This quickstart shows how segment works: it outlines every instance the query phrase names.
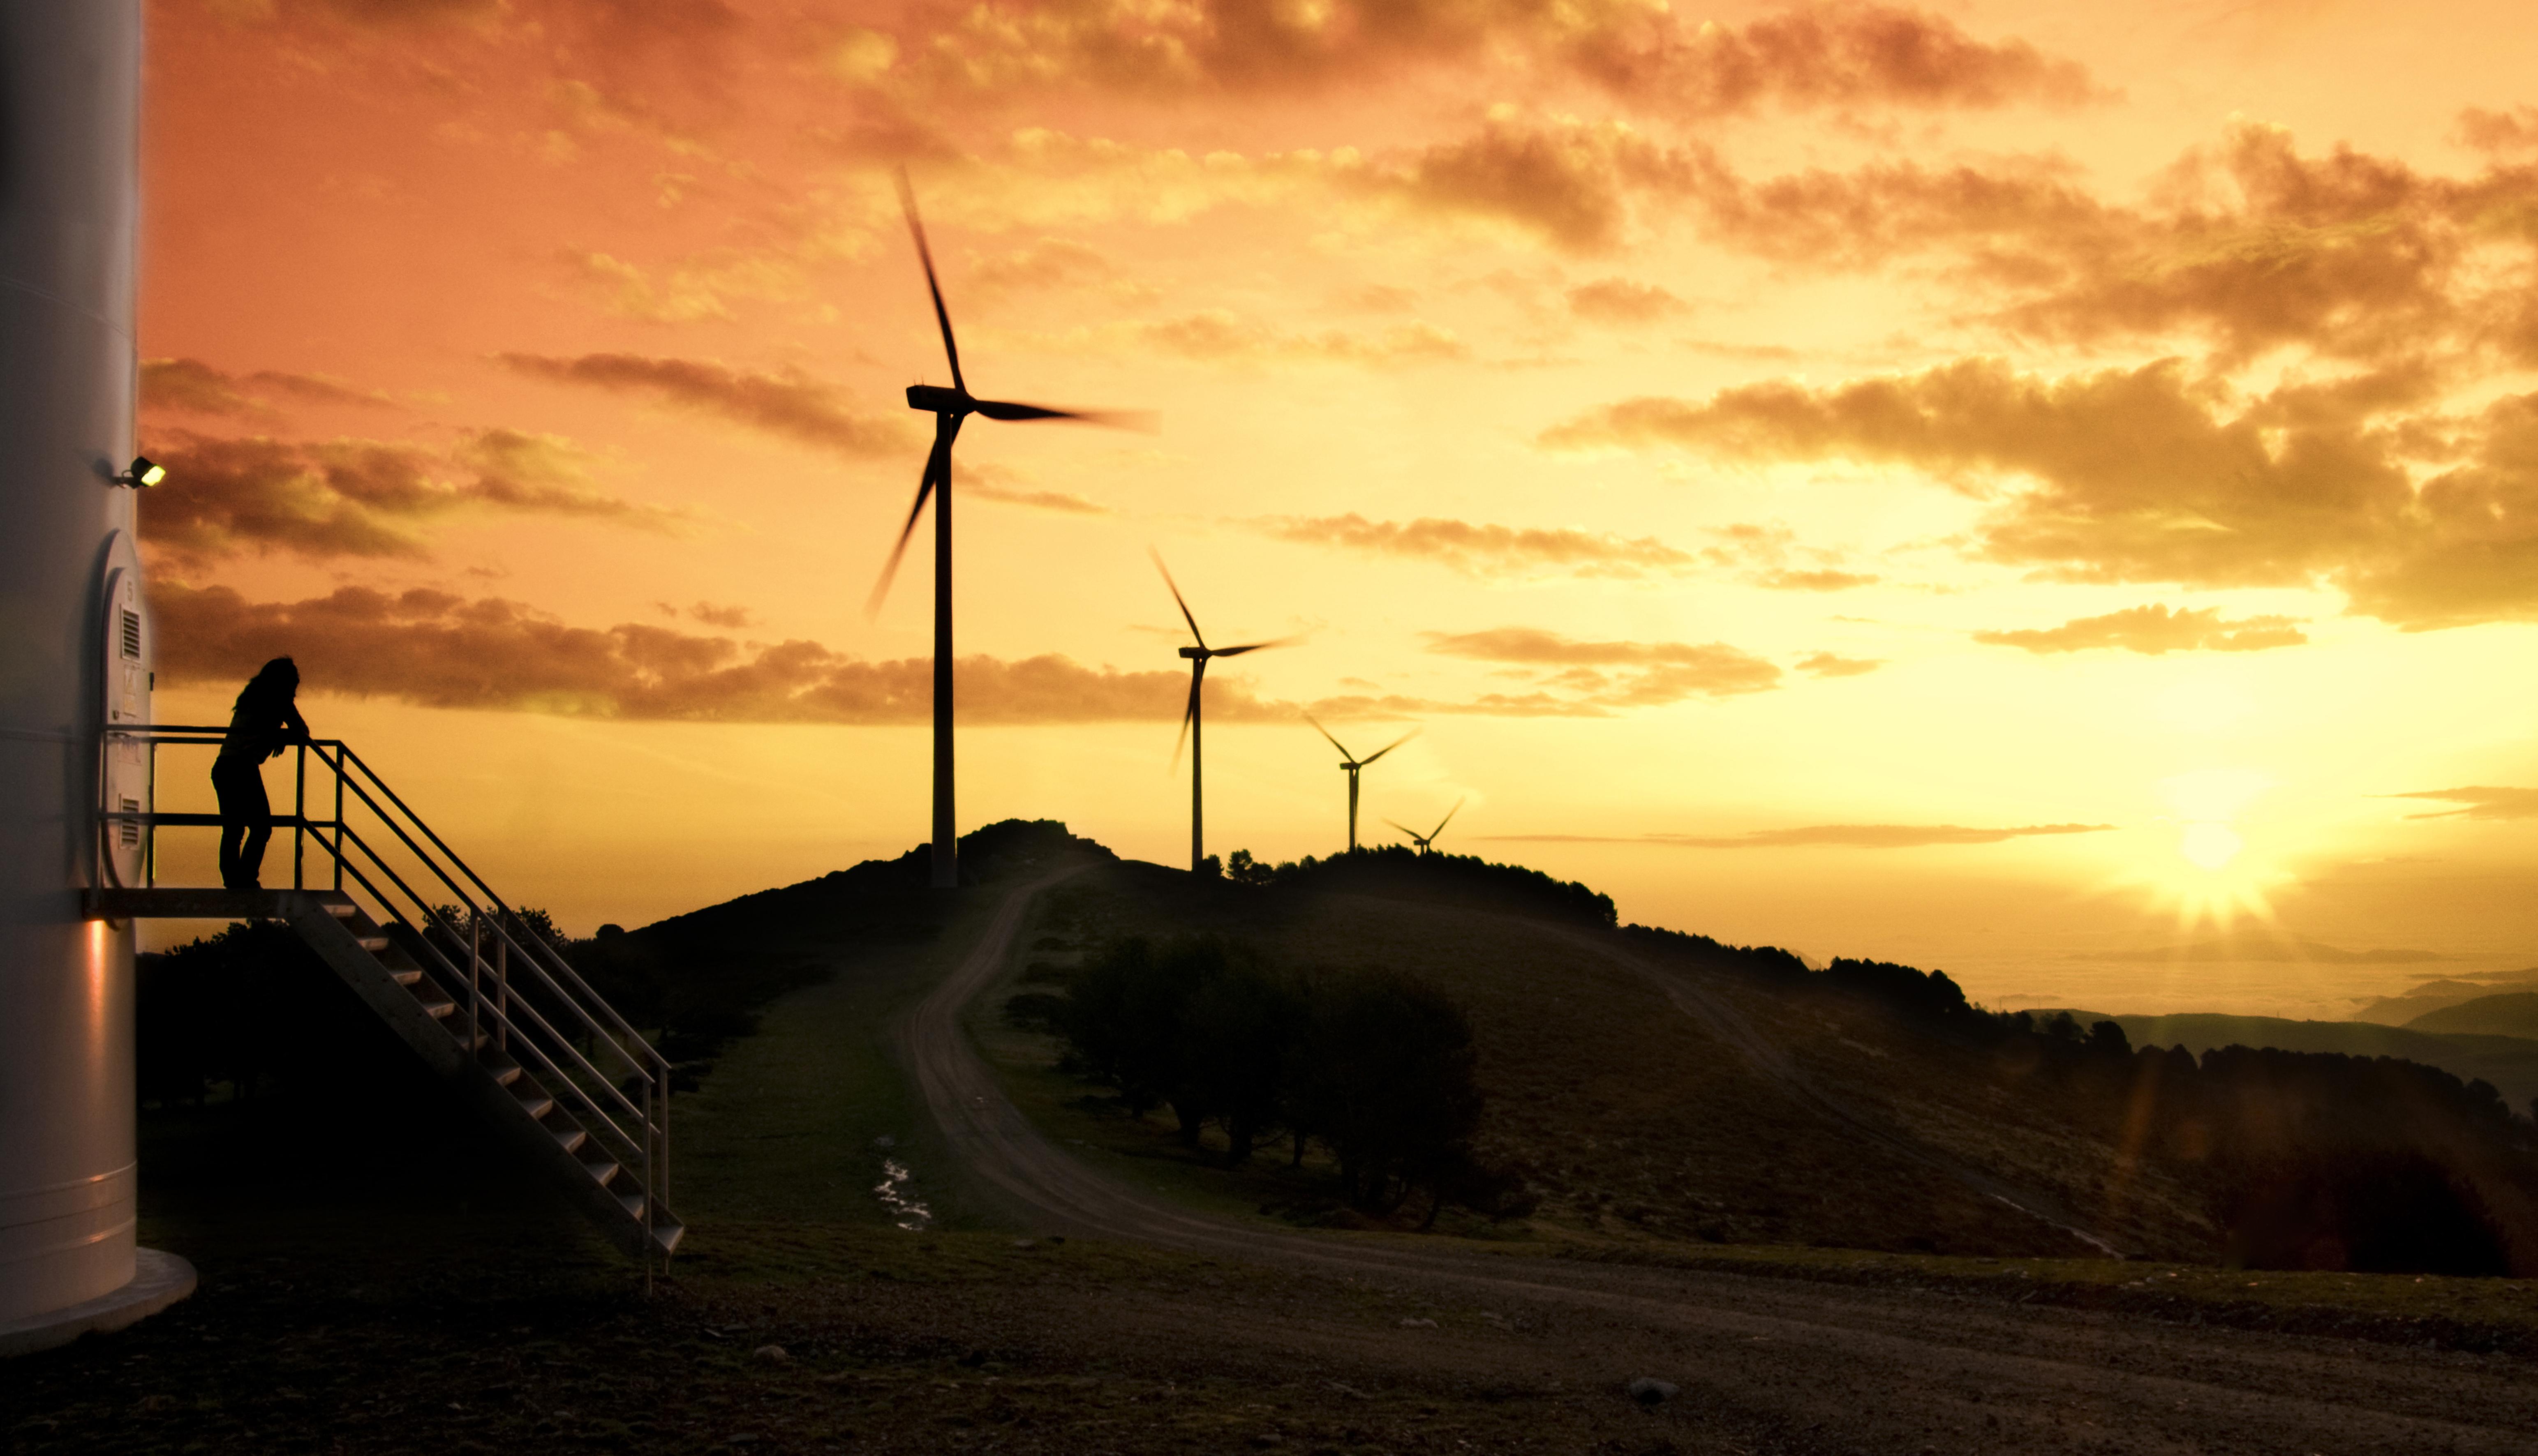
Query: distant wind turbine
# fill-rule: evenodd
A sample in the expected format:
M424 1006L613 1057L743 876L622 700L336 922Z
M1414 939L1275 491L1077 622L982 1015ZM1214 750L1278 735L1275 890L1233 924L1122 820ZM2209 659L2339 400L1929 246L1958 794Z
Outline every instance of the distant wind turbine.
M1423 855L1429 853L1434 840L1441 835L1442 830L1463 805L1464 799L1458 799L1457 803L1430 833L1423 836L1406 827L1387 819L1387 823L1412 840L1418 852Z
M1360 770L1416 736L1420 730L1415 729L1362 761L1354 759L1330 731L1307 713L1304 717L1344 755L1340 765L1348 775L1349 849L1353 852L1358 846L1357 825L1360 794Z
M930 496L935 501L935 619L933 703L934 726L931 885L943 889L957 887L953 715L952 449L963 423L972 413L997 421L1066 420L1114 425L1140 424L1140 417L1052 409L1033 405L977 399L967 390L952 328L910 184L903 170L898 175L899 196L924 270L953 378L952 388L916 383L905 390L908 407L935 415L935 439L922 471L911 511L867 604L867 616L877 613Z
M1182 743L1187 742L1192 760L1192 873L1201 873L1204 861L1201 689L1208 662L1214 658L1234 656L1283 644L1285 639L1221 648L1209 648L1192 614L1159 553L1151 553L1190 629L1197 645L1180 647L1177 654L1193 663L1192 684L1173 758L1175 766Z

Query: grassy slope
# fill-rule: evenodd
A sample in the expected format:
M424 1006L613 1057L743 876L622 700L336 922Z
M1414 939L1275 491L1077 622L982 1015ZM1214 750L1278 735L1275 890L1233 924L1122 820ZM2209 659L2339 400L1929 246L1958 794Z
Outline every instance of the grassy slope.
M699 1090L674 1104L675 1171L682 1217L710 1224L717 1219L781 1219L888 1224L892 1218L872 1191L887 1156L915 1171L915 1190L943 1224L961 1226L982 1218L977 1198L948 1172L933 1129L896 1062L889 1030L950 968L973 942L1003 891L993 887L956 892L942 900L941 933L925 940L875 947L845 935L804 948L832 967L829 979L783 996L767 1010L757 1033L732 1043ZM876 1144L883 1136L894 1141L887 1153Z
M1600 1241L1669 1239L2037 1253L2071 1250L2066 1238L1922 1163L1868 1146L1768 1084L1640 977L1536 924L1450 908L1345 896L1254 892L1129 863L1095 873L1053 894L1040 930L1076 949L1121 937L1208 930L1250 939L1288 965L1403 967L1436 980L1472 1014L1489 1109L1481 1141L1484 1158L1523 1169L1545 1200L1534 1225L1543 1236ZM1963 1066L1875 1007L1837 998L1787 998L1721 978L1726 992L1824 1087L2011 1179L2043 1184L2070 1206L2108 1216L2153 1251L2201 1252L2184 1195L2157 1178L2121 1183L2114 1148L2073 1136L2055 1109L1963 1081ZM1235 1207L1306 1198L1327 1190L1266 1169L1228 1184L1174 1147L1160 1118L1140 1126L1075 1106L1086 1091L1053 1073L1054 1045L993 1024L1010 984L987 996L972 1024L1024 1108L1056 1135L1200 1200ZM2109 1186L2131 1202L2110 1210Z

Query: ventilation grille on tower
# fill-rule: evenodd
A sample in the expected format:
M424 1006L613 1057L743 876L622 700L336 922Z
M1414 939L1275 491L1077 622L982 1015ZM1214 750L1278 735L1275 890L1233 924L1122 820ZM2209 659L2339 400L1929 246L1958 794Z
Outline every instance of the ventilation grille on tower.
M141 621L137 612L124 608L120 614L120 638L121 654L126 660L139 661L141 654Z
M141 839L142 824L136 819L123 819L116 824L117 835L120 845L129 848L138 846ZM129 796L119 798L120 809L125 815L137 815L141 810L141 802Z

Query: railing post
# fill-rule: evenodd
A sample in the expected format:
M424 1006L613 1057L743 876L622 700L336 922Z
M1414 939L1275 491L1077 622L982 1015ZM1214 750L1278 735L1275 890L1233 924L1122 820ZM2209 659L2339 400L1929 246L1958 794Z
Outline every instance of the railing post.
M345 765L343 761L343 751L339 743L336 757L331 765L334 771L333 844L334 870L334 890L340 893L343 889L344 862L343 849L344 820L344 787Z
M150 791L147 803L152 818L143 825L142 855L145 888L155 888L156 811L156 763L158 740L154 735L147 741L146 752Z
M481 945L481 916L470 915L469 1004L467 1048L471 1059L478 1057L482 1001L481 978L482 961Z
M296 747L295 760L294 849L294 890L304 890L304 850L306 816L305 811L305 788L307 745L304 739Z
M495 949L496 960L497 1005L496 1046L507 1053L507 1033L510 1020L507 976L508 937L499 937Z

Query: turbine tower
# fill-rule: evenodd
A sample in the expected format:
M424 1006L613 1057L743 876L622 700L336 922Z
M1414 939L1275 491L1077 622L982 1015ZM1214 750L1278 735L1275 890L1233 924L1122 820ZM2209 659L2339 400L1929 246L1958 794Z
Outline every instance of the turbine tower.
M1178 654L1192 663L1193 674L1188 701L1174 753L1175 765L1183 740L1189 745L1193 764L1191 868L1194 875L1204 871L1201 689L1208 662L1214 658L1235 656L1282 643L1273 641L1211 649L1158 552L1153 557L1191 631L1196 645L1179 647Z
M935 539L933 698L932 887L945 890L957 886L953 714L952 446L966 418L974 414L998 421L1070 420L1101 424L1125 424L1123 417L979 399L967 391L955 338L909 182L902 169L898 178L900 197L926 278L953 378L953 387L913 384L905 391L909 408L934 414L936 436L922 471L911 510L867 605L867 616L877 612L930 496L935 501Z
M1348 807L1349 848L1353 853L1358 847L1357 824L1360 794L1360 770L1418 735L1419 730L1415 729L1362 761L1356 760L1328 729L1307 713L1305 717L1343 756L1340 765L1348 775Z
M1388 824L1412 840L1418 853L1424 855L1430 852L1434 841L1440 835L1445 826L1458 811L1465 801L1460 798L1434 829L1424 836L1397 822L1386 820Z

